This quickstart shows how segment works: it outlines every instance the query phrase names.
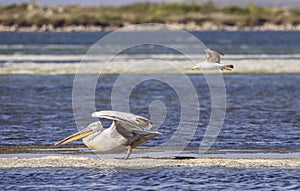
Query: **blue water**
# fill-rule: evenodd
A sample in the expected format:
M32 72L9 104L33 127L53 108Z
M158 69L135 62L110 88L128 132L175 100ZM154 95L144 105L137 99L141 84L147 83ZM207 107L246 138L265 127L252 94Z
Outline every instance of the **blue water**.
M232 32L226 31L211 31L207 32L190 32L194 35L207 46L219 50L226 54L300 54L300 47L299 43L300 39L300 32L296 31L268 31L264 32L260 31L255 32L251 31L236 31ZM56 33L48 32L35 32L31 33L21 32L0 32L0 54L78 54L85 54L89 47L109 33L107 32L73 32L69 33L63 32ZM158 51L154 53L159 53L162 51Z
M224 190L222 189L231 190L300 190L300 180L299 182L300 169L263 168L255 169L212 167L174 167L171 168L135 169L104 169L82 168L16 168L0 169L2 175L0 181L0 190L59 190L114 190Z
M227 110L225 120L219 136L213 146L215 148L228 148L232 149L277 148L299 150L300 146L299 112L300 104L299 100L300 90L298 83L300 79L300 74L259 74L239 75L224 75L227 94ZM74 75L60 75L58 76L0 76L1 108L1 124L0 145L51 145L68 135L77 131L72 112L72 90ZM164 125L158 129L164 134L145 144L147 146L154 146L167 141L176 130L179 124L181 108L178 96L174 90L166 84L155 80L150 80L140 84L132 91L129 102L131 112L150 118L149 105L153 100L161 100L165 105L168 113ZM208 124L210 115L210 93L204 77L199 75L189 75L197 91L200 105L200 122L194 138L190 142L189 147L198 148ZM104 75L96 90L96 110L102 110L111 109L111 92L117 75ZM128 75L127 80L134 80L138 75ZM91 122L96 119L91 118Z

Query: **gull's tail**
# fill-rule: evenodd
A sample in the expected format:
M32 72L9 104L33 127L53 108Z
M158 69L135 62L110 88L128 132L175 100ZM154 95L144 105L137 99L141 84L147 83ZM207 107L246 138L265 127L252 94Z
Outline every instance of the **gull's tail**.
M226 70L230 71L234 69L234 66L232 65L224 65L224 69L223 67L222 70Z

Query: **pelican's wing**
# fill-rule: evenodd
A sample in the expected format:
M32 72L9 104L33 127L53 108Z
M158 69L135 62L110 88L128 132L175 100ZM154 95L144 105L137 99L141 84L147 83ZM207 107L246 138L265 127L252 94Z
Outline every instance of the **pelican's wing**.
M151 121L146 118L136 115L129 113L114 111L102 111L98 112L94 112L91 117L96 117L109 119L113 120L113 122L110 127L111 135L115 141L122 145L126 146L131 145L132 148L134 148L150 139L151 139L156 136L160 135L160 133L159 132L149 131L152 127L152 125Z
M92 117L96 117L110 119L115 121L115 123L120 124L120 125L125 127L126 128L130 128L128 127L144 130L149 130L152 128L152 124L151 121L146 118L130 113L115 111L101 111L97 112L92 113Z
M207 53L207 58L205 59L209 62L214 63L220 63L220 55L224 55L223 53L207 48L206 50L205 48L206 55Z
M134 148L143 143L161 134L162 133L151 131L138 129L134 127L126 125L127 124L116 122L118 121L113 121L113 122L110 128L112 129L111 132L111 136L115 138L113 139L119 143L119 144L126 145L124 146L131 145L133 149ZM120 136L121 134L122 136L122 137ZM125 141L124 139L125 137Z

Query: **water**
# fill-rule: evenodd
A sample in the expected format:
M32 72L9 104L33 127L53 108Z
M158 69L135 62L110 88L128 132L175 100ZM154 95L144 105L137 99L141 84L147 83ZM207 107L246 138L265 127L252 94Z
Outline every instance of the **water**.
M177 167L142 169L116 169L72 168L8 168L0 169L0 190L43 190L47 189L58 190L76 189L127 190L151 190L164 189L199 190L203 189L218 190L222 189L233 190L295 190L300 189L299 177L300 173L299 169L274 168L234 168L212 167ZM228 157L237 153L242 154L248 154L255 157L265 156L270 157L278 157L280 153L287 157L299 156L300 140L299 120L300 116L300 90L299 86L300 74L251 74L245 75L232 74L224 76L227 95L227 112L222 129L210 152L219 156L223 153ZM2 156L27 156L31 153L50 155L60 153L83 154L88 153L89 149L83 149L81 141L76 141L67 148L62 149L50 147L57 141L77 131L72 108L72 91L74 75L5 75L0 77L0 141L0 151ZM13 63L25 66L33 63L41 65L52 64L79 64L83 56L90 46L107 33L85 32L63 33L2 33L0 35L0 70L3 65ZM250 63L268 59L297 62L299 58L299 32L192 32L208 46L222 51L234 60L246 60ZM174 90L166 84L155 80L150 80L139 84L133 89L129 100L131 112L150 118L149 106L152 101L157 100L163 102L168 112L167 117L163 124L158 130L164 134L140 146L144 148L154 147L168 140L174 133L179 123L181 108L178 96ZM195 155L200 144L209 121L211 100L207 84L203 75L187 75L196 88L200 106L200 121L195 134L188 144L189 152ZM96 90L96 110L111 109L111 92L116 75L104 75L98 83ZM177 60L176 56L172 57L173 51L164 50L160 57ZM127 59L143 53L143 49L134 49L138 52L128 52ZM139 75L128 75L126 80L133 80L140 77ZM156 47L145 47L151 49L151 53L161 53ZM258 61L251 55L262 56ZM182 85L179 77L174 83ZM107 126L111 122L103 120L103 124ZM188 121L184 126L189 133ZM83 105L90 100L83 100ZM94 119L87 117L88 121Z
M300 90L298 86L300 74L281 74L253 74L249 75L224 75L227 94L227 111L223 127L213 148L244 149L258 149L277 148L297 150L300 148L299 109L299 100ZM68 135L77 131L72 112L72 89L74 75L60 75L58 76L0 76L1 105L1 145L51 145ZM178 97L174 90L166 84L153 80L142 83L135 87L130 97L129 103L131 111L146 117L150 117L149 110L149 104L156 99L164 103L168 112L165 122L158 130L164 134L145 144L147 146L154 146L168 140L175 131L179 123L181 108ZM197 75L188 76L198 91L200 107L200 123L194 137L189 146L193 148L198 148L202 139L210 117L210 94L204 77ZM111 92L117 75L105 75L98 85L96 92L96 106L97 110L111 109ZM139 75L127 75L128 80L134 80ZM187 131L190 126L186 126ZM91 118L91 122L95 120Z
M265 32L239 31L232 32L220 31L211 31L209 32L192 32L192 34L202 41L206 46L220 50L226 54L300 54L300 44L299 46L300 36L298 31L269 31ZM101 38L108 34L108 32L77 32L67 33L63 32L57 33L45 32L41 33L11 32L0 32L0 54L50 54L52 55L85 54L89 47L95 43ZM161 53L161 50L158 50L154 53Z
M1 177L0 184L0 188L4 190L46 190L44 189L58 190L81 189L86 190L90 189L111 190L171 190L177 189L182 190L221 190L219 189L233 190L296 190L300 189L299 177L300 173L300 169L291 169L269 168L254 169L209 167L175 167L171 168L137 169L104 169L82 168L25 168L1 169L0 173L6 175Z

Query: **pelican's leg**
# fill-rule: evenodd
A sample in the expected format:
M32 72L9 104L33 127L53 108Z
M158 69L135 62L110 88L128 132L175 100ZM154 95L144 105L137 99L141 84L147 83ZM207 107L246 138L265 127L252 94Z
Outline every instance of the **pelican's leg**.
M128 149L127 154L125 158L126 161L129 157L132 151L132 149L131 144Z

